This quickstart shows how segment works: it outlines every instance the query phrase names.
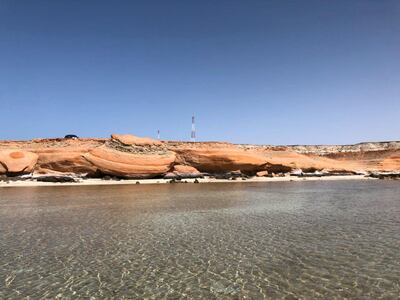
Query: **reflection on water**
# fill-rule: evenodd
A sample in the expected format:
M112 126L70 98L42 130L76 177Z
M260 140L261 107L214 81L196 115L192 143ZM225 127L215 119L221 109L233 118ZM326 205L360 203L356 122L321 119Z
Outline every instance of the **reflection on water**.
M372 181L323 182L250 183L182 185L6 188L0 189L0 298L87 298L197 298L211 299L250 298L342 298L396 299L400 293L400 182Z

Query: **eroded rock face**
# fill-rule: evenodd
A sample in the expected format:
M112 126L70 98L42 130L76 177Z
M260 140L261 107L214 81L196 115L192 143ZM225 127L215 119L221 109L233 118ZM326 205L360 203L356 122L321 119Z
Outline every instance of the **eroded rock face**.
M175 165L173 168L172 173L179 177L184 178L197 178L202 177L203 174L200 172L195 168L191 166L185 165Z
M79 174L77 175L83 174L91 176L96 173L97 169L94 165L87 161L83 156L89 150L85 149L79 149L79 148L67 150L65 149L59 148L57 149L44 149L38 152L39 156L37 164L35 168L35 173L43 174L47 174L57 172Z
M173 173L174 172L178 174L200 174L200 172L195 168L191 166L187 165L175 165L173 169Z
M162 142L157 140L126 135L113 134L110 139L38 139L27 141L0 141L0 173L9 176L18 175L33 172L39 174L55 175L59 176L88 174L93 176L110 175L115 177L142 178L161 177L169 172L181 177L189 175L206 173L231 176L232 171L238 170L244 175L254 175L261 171L278 174L287 173L299 168L306 172L320 172L329 174L371 172L385 172L400 171L400 142L373 143L344 146L281 146L259 145L238 145L222 142L205 142L189 143L176 141Z
M391 142L368 142L360 143L352 145L308 145L286 146L283 147L296 151L295 152L307 154L325 155L334 154L341 153L339 154L348 153L352 153L384 151L389 151L398 150L400 147L400 141L393 141Z
M264 169L267 163L266 159L262 156L257 154L233 148L217 148L215 149L211 148L197 149L193 148L194 149L178 149L174 150L180 155L178 161L191 165L202 172L213 173L221 173L239 170L244 173L256 173L256 172Z
M0 173L5 174L11 176L16 175L27 174L32 172L35 166L38 159L38 155L34 153L26 151L16 150L0 150Z
M125 145L147 146L154 145L162 145L162 142L149 138L143 138L128 134L113 134L112 133L111 138Z
M3 165L0 161L0 175L6 174L7 170L6 169L4 165L3 167Z
M151 178L163 175L171 170L176 158L175 153L168 150L162 142L147 138L141 138L130 135L123 135L113 134L111 140L107 141L104 145L91 150L82 156L97 169L100 173L110 175L128 178Z
M106 146L102 146L92 150L88 153L84 154L83 157L94 166L103 174L118 176L128 178L151 178L165 174L170 170L175 160L175 153L171 152L156 152L143 154L143 153L124 152L113 149Z
M381 161L380 164L381 169L385 171L398 170L400 170L400 151L396 151L396 152L391 155L390 155Z
M313 169L314 171L323 169L330 170L340 170L344 169L350 171L358 168L358 165L351 162L343 162L325 157L322 157L314 155L308 155L302 154L287 150L280 149L276 151L269 149L258 149L256 152L263 156L270 165L265 169L272 173L285 173L290 172L296 169L310 170Z

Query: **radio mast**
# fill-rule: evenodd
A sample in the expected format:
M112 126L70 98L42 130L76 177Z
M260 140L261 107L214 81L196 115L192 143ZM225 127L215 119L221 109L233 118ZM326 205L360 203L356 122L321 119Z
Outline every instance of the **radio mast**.
M192 120L191 136L191 142L195 142L196 140L195 124L195 117L193 113Z

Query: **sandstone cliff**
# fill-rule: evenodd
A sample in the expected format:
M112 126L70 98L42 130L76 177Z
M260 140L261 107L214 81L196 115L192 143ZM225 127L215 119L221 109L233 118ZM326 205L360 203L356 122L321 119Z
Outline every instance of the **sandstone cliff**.
M168 172L172 167L176 158L176 154L165 147L161 142L149 139L137 138L133 136L125 135L113 135L111 140L106 142L104 145L94 148L82 156L95 167L102 174L113 175L128 178L150 178L162 175Z
M147 138L141 138L130 135L113 134L110 139L39 139L27 141L0 141L0 174L11 176L31 173L38 174L74 174L92 176L103 176L107 175L125 178L148 178L161 177L167 174L194 176L204 173L217 174L239 171L246 175L264 174L283 173L301 169L305 172L312 172L317 170L335 173L340 172L353 172L400 171L400 142L366 143L343 146L289 146L237 145L228 143L210 142L201 142L195 143L187 142L159 141Z

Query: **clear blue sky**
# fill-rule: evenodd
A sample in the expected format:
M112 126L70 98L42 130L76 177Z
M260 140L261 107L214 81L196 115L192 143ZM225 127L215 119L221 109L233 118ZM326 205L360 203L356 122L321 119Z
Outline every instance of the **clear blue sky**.
M159 128L162 138L189 140L191 116L194 111L197 119L198 140L222 140L240 143L279 144L340 144L380 140L400 140L400 1L357 0L329 1L239 1L233 0L169 1L74 1L24 1L0 0L0 139L26 139L42 137L58 137L71 132L83 137L105 137L115 132L155 137Z

